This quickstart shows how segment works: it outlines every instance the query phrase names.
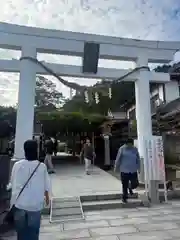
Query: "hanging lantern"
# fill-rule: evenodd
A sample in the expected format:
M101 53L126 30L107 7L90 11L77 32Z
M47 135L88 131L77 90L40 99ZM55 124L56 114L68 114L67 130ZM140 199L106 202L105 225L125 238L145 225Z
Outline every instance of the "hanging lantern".
M97 105L99 102L99 96L98 92L95 92L95 101Z
M110 109L108 109L108 117L113 118L113 115Z
M108 95L111 100L112 98L112 90L110 86L108 90Z
M89 100L88 91L85 91L84 94L86 104L87 103L89 103Z

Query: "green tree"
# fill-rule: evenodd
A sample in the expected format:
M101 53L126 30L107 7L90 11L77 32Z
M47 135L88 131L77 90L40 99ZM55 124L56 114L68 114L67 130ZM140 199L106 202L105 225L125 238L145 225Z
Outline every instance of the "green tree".
M57 91L56 86L52 81L47 79L42 76L38 76L37 78L36 85L35 105L35 111L36 113L40 111L50 111L55 110L62 105L65 100L65 99L62 94L62 93ZM0 123L5 124L1 122L8 122L12 127L13 131L15 131L16 121L16 114L17 106L13 107L8 107L0 106Z
M99 96L99 100L100 100L98 104L96 104L94 97L94 95L89 94L90 98L91 98L89 103L87 103L86 104L83 93L78 95L73 97L73 99L66 102L63 107L64 111L79 111L85 113L98 113L103 115L107 115L109 108L113 111L120 111L120 109L121 105L126 104L132 104L134 100L135 95L134 88L134 83L130 82L121 82L119 83L114 83L111 85L112 91L112 98L111 100L108 96L108 86L103 88L98 92ZM100 85L102 84L103 87L104 83L104 80L100 83L98 83L100 89ZM93 87L97 88L97 84Z
M52 81L42 76L39 76L37 77L36 86L35 105L38 110L45 110L50 111L48 110L53 110L60 107L64 103L65 99L62 93L58 91L57 92L56 86Z
M46 134L50 136L57 134L57 132L64 133L72 132L76 134L76 133L85 132L91 132L97 130L99 127L106 119L105 117L99 114L84 114L77 112L65 112L55 111L53 112L40 112L37 114L37 118L43 125L43 129L45 133Z

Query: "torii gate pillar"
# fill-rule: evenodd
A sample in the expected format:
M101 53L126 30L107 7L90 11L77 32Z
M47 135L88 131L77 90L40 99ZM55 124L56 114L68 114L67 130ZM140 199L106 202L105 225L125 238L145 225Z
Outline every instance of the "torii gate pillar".
M141 69L139 73L138 79L136 80L135 84L136 114L137 127L138 143L138 148L142 161L146 161L147 161L146 156L146 151L144 139L150 139L152 136L152 124L151 115L150 94L150 75L151 73L146 69ZM145 56L140 56L137 61L136 65L137 67L144 66L148 66L148 58ZM143 162L141 164L141 168L140 181L144 183L144 166Z
M20 61L20 77L19 84L18 105L16 125L15 143L14 158L13 158L15 161L24 158L24 149L23 151L24 142L29 139L32 139L33 134L34 118L34 109L35 97L36 75L36 71L33 63L27 60L24 60ZM36 48L29 46L23 46L22 49L22 57L27 56L31 57L36 58L37 56Z

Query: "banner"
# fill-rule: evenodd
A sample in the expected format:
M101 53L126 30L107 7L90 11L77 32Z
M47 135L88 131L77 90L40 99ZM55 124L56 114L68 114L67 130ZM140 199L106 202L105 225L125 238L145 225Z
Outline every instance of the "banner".
M165 180L166 176L165 169L164 156L163 141L161 136L154 136L155 152L155 161L158 163L156 164L157 170L157 176L158 180L166 181Z
M147 165L148 179L150 180L154 180L165 181L165 167L164 160L163 145L163 141L161 136L152 136L152 139L146 140L147 161L148 164Z

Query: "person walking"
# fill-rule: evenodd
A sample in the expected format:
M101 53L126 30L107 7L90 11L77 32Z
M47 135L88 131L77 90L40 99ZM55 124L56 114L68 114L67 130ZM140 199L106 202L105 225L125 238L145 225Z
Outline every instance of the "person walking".
M15 206L14 217L15 227L17 234L17 240L39 240L39 234L41 218L41 212L44 206L44 199L48 206L50 202L50 183L48 174L46 166L44 163L40 163L37 159L37 142L34 140L27 140L24 144L25 159L19 161L15 163L12 170L11 179L10 183L12 191L11 200L11 206Z
M57 156L58 148L58 142L57 137L55 137L54 142L54 146L53 153L54 151L54 156Z
M83 146L80 156L81 158L83 155L83 158L85 162L85 171L87 175L90 175L90 169L92 162L96 156L95 151L94 153L94 148L92 146L89 138L87 138L85 144Z
M44 145L45 149L45 152L46 154L44 162L46 165L48 169L48 173L50 174L55 173L53 164L52 163L52 156L54 149L54 144L52 140L51 139L50 137L49 139L45 141L45 147Z
M133 189L137 188L138 184L138 177L137 172L139 171L140 173L140 158L139 153L136 147L134 147L133 143L133 139L128 139L126 142L126 144L119 148L115 162L114 171L115 171L119 170L120 172L122 184L123 191L123 195L122 199L124 203L126 203L128 198L128 189L130 190L130 194L133 194L132 188Z

